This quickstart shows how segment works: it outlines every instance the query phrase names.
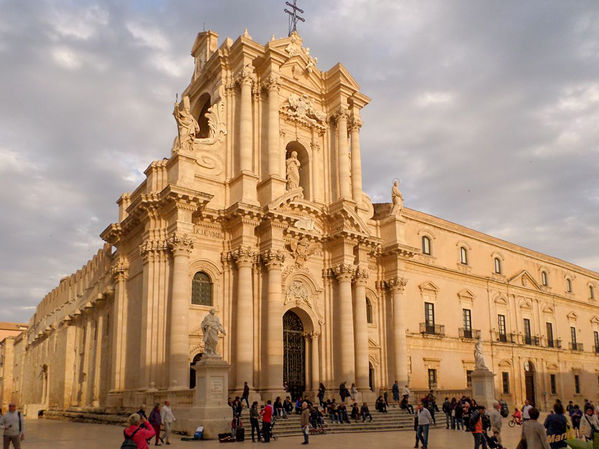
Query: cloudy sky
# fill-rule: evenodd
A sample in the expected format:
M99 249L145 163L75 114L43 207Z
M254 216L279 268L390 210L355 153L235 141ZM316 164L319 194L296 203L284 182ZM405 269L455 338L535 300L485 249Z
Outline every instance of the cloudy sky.
M365 189L375 201L387 201L392 178L400 178L406 205L599 271L599 2L595 0L466 0L299 0L308 21L299 30L324 71L340 60L350 71L373 102L363 111L362 146ZM176 130L171 113L175 93L184 90L193 70L189 52L197 32L209 28L234 39L247 27L254 40L265 43L273 33L280 38L288 33L282 1L266 0L27 1L0 0L0 321L27 321L41 298L64 276L77 269L103 245L98 235L117 215L116 198L138 184L149 162L167 156Z

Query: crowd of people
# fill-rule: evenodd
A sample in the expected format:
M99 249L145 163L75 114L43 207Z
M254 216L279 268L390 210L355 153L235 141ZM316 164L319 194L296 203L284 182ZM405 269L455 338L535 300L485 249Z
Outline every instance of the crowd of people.
M128 419L128 427L123 431L124 435L125 443L129 443L132 448L143 449L147 449L152 439L155 439L154 445L159 446L163 444L170 445L170 437L172 424L176 419L168 399L163 405L156 403L152 409L148 418L145 405L140 406L139 410L135 413L130 415Z

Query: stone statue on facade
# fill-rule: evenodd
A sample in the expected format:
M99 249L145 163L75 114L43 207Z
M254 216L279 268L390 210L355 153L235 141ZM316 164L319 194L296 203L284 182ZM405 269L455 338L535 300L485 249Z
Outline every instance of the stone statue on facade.
M403 198L398 186L399 182L396 180L393 185L391 194L392 198L392 206L391 210L390 215L394 216L398 216L401 212L403 207Z
M297 157L297 152L292 150L291 156L286 160L286 164L287 176L286 175L287 183L287 190L291 190L295 189L299 187L300 179L299 169L301 164Z
M208 315L204 319L201 324L201 328L203 333L204 347L204 352L205 356L212 357L218 356L216 351L219 333L226 335L226 333L219 319L215 314L215 310L211 309Z
M482 344L482 342L480 338L476 342L474 350L475 365L475 369L485 370L489 370L485 363L484 358Z
M184 96L180 103L175 102L173 114L178 126L178 142L176 145L179 149L188 150L192 149L195 137L200 131L199 125L197 121L190 112L190 100L188 96Z

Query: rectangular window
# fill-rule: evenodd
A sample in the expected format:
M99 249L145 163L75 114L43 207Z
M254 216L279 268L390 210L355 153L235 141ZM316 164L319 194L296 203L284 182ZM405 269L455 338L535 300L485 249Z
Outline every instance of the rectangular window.
M530 345L532 344L531 326L530 319L526 318L524 318L524 332L525 344Z
M576 328L572 326L571 329L571 339L572 349L576 349L577 345L576 330Z
M463 309L463 319L464 337L467 338L472 338L472 331L471 314L471 310L469 309Z
M594 299L595 295L594 297L594 289L592 285L589 286L589 291L590 299Z
M574 375L575 385L575 392L576 394L580 394L580 382L579 375L577 374Z
M434 309L434 304L432 303L426 302L425 305L425 315L426 331L429 333L434 333L435 324Z
M472 386L472 377L471 379L472 370L467 370L466 373L466 382L467 388L471 388Z
M498 325L500 341L505 342L507 341L506 328L506 319L505 315L498 315Z
M461 264L467 265L468 263L468 257L466 248L462 247L460 249L460 260Z
M594 344L595 348L594 349L596 353L599 353L599 333L598 331L594 331Z
M546 324L547 337L547 341L548 347L554 347L552 323L548 322Z
M509 374L508 372L502 372L502 384L503 394L510 394Z
M555 395L556 393L557 395L556 380L556 375L554 374L550 374L550 384L551 394Z
M435 369L428 369L428 385L429 389L436 389L437 385L437 370Z

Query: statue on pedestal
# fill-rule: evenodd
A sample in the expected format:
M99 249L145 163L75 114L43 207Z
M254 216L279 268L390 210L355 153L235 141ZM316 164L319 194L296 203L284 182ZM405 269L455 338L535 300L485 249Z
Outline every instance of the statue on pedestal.
M175 102L173 114L177 123L178 127L178 149L188 150L188 151L192 149L195 137L200 131L199 125L197 121L190 112L190 101L188 96L183 96L181 103Z
M399 216L402 210L403 206L403 198L398 186L399 182L395 180L392 189L392 208L390 214L392 216Z
M482 344L482 342L480 338L476 342L474 350L475 365L475 369L488 370L488 368L485 363L484 358Z
M286 175L287 183L287 190L291 190L295 189L299 187L300 180L299 169L301 164L297 157L297 151L292 151L291 155L286 161L287 177Z
M219 333L226 335L226 333L219 319L215 314L215 310L211 309L208 315L204 319L201 324L201 328L203 333L204 347L204 352L205 356L212 357L219 356L216 351Z

